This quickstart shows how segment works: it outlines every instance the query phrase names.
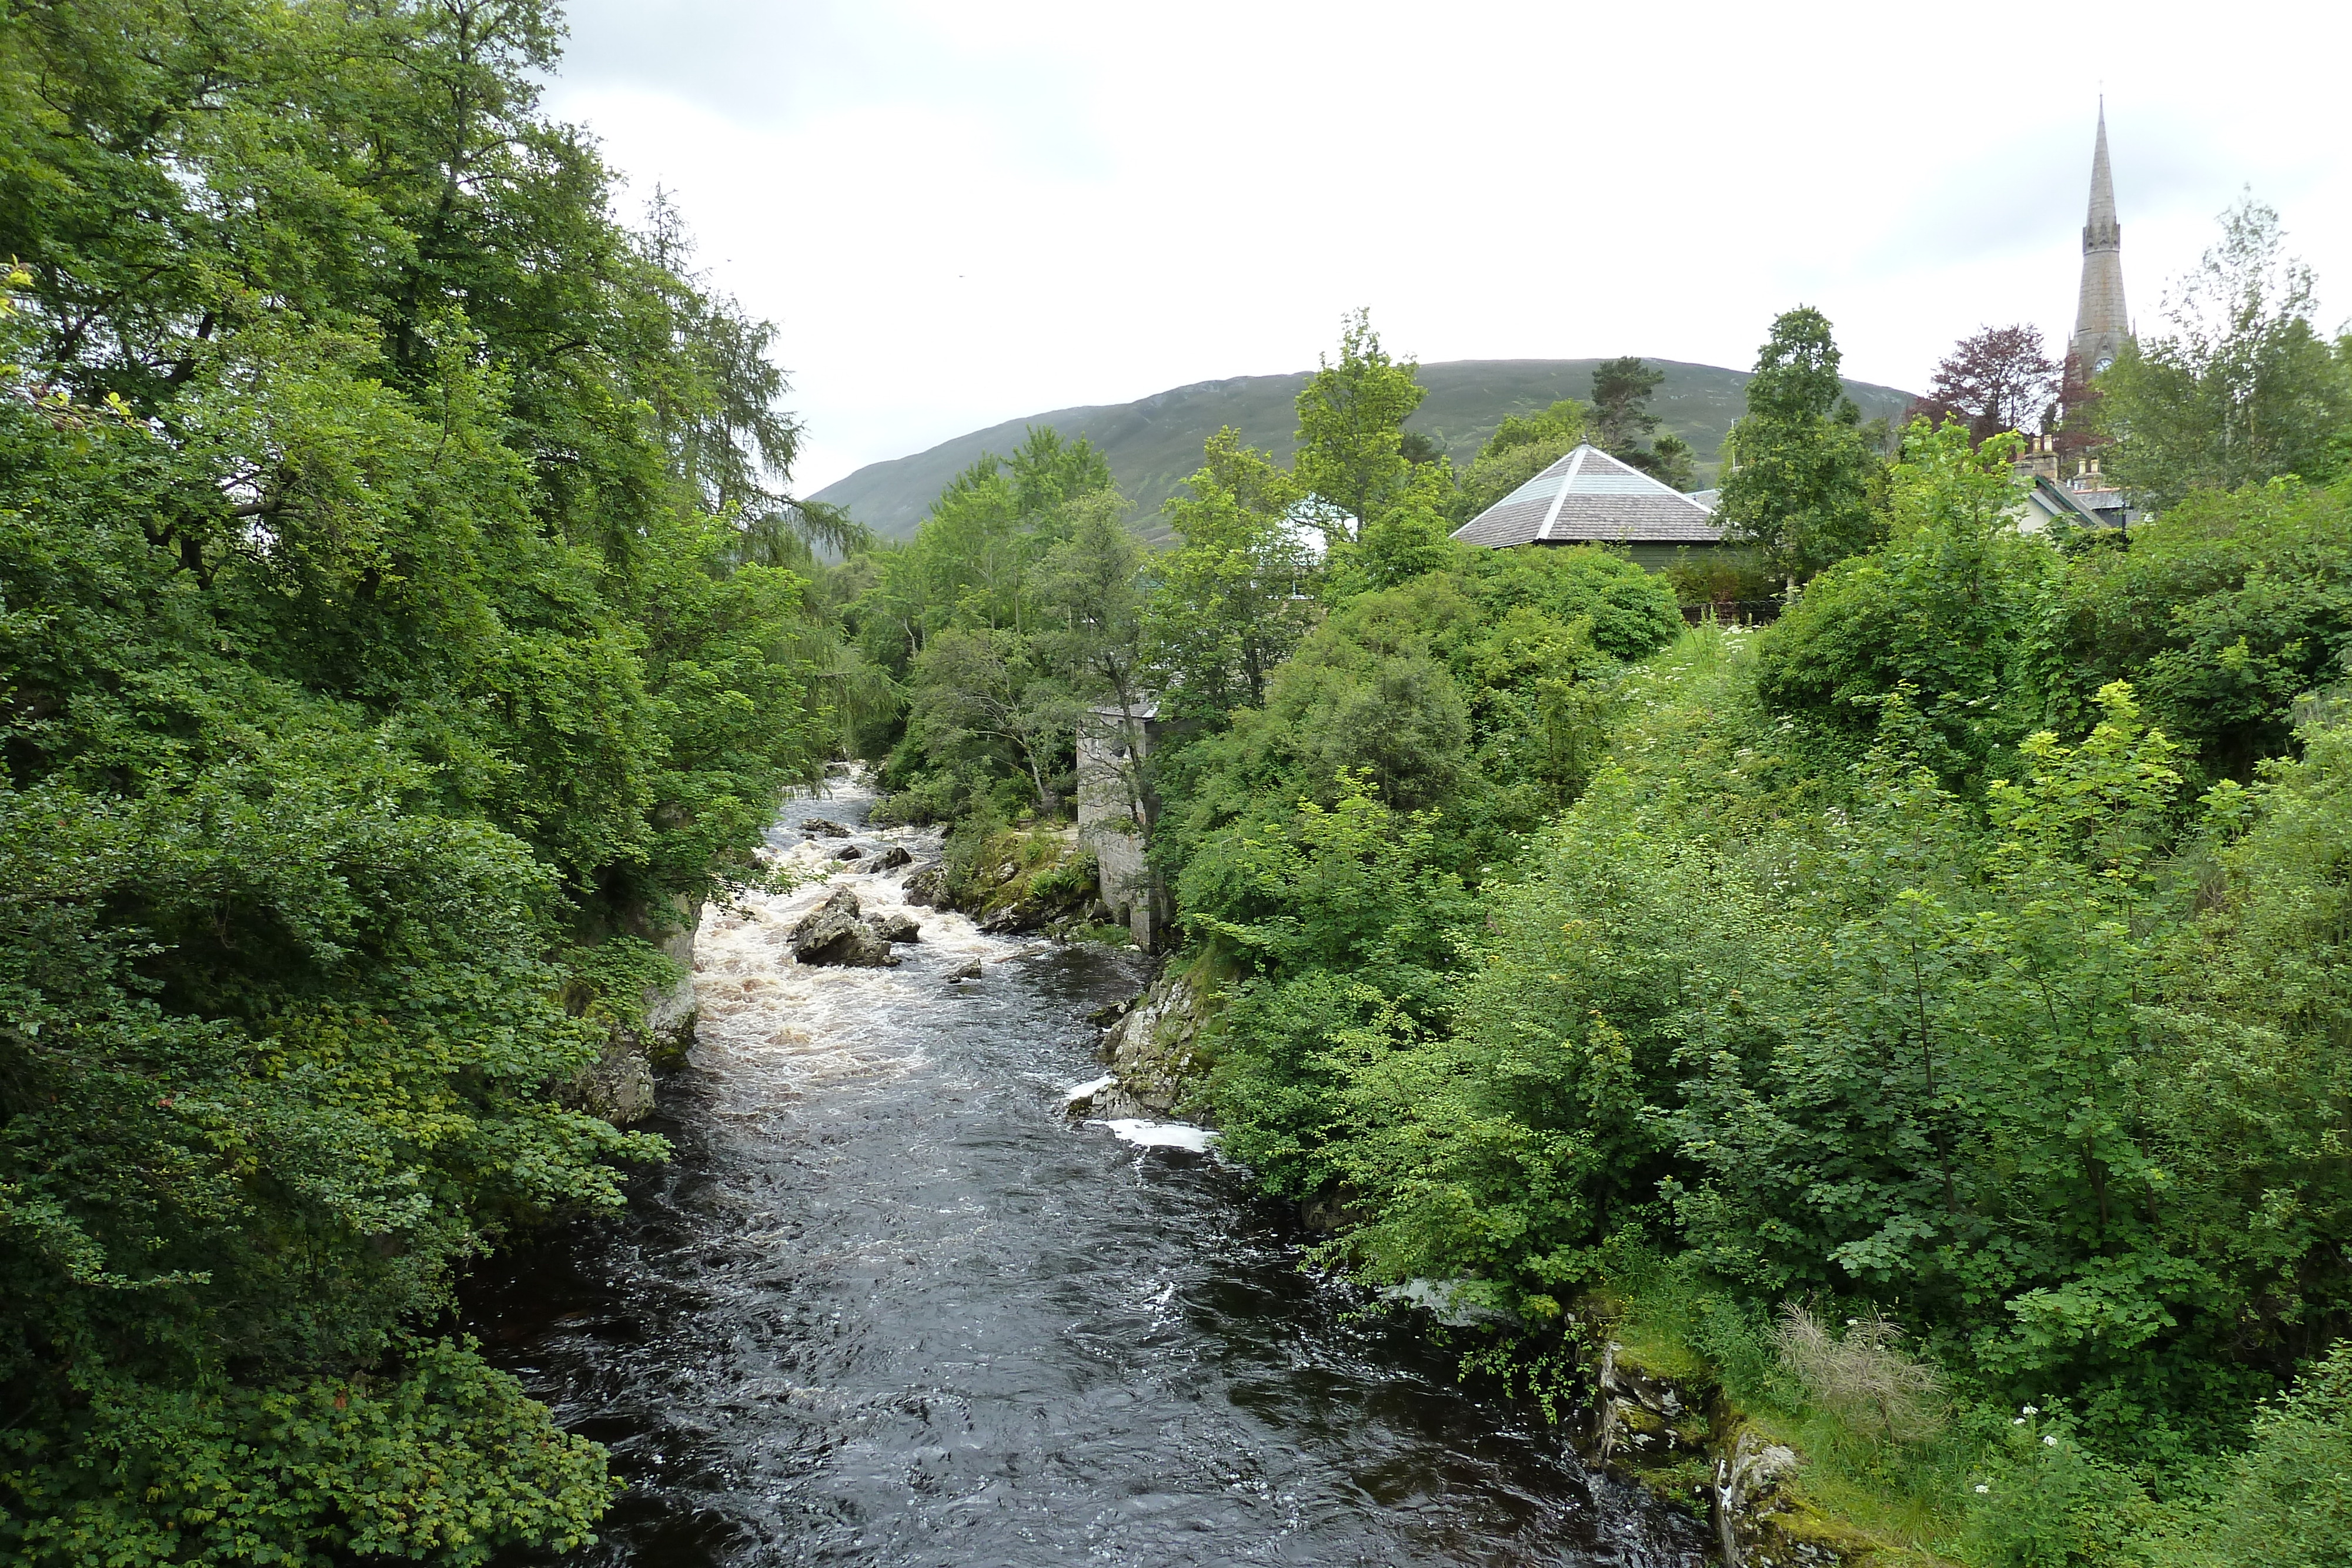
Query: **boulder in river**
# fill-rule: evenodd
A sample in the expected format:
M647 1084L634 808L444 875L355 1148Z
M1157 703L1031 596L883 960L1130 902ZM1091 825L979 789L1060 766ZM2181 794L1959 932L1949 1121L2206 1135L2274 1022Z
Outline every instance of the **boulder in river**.
M809 818L801 822L801 831L806 835L840 838L850 836L850 830L842 824L824 818Z
M883 847L875 856L875 865L881 870L890 870L909 864L913 858L910 852L902 846L894 844Z
M854 842L844 846L835 851L832 858L843 861L853 861L862 859L866 852Z
M937 865L912 873L906 881L901 894L903 901L909 905L923 907L943 907L946 902L945 871Z
M866 916L866 925L890 943L915 943L920 941L919 923L911 916L900 911L889 911Z
M792 927L787 939L796 959L803 964L866 967L893 967L900 961L891 953L891 942L862 920L859 901L847 888L837 889Z
M950 973L947 977L951 981L957 981L980 978L982 975L982 963L976 958L968 961Z

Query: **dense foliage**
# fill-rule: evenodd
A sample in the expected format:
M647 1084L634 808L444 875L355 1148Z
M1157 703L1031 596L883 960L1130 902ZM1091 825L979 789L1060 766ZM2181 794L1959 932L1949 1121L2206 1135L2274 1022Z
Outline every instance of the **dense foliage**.
M619 1201L615 1164L661 1151L556 1101L659 961L646 944L749 859L778 789L824 756L826 632L811 615L807 538L853 533L780 493L795 437L761 326L697 284L666 213L637 235L607 216L608 175L581 135L535 114L530 82L551 64L557 24L536 4L59 3L0 13L0 249L13 255L0 408L0 1545L29 1563L331 1562L371 1553L473 1563L505 1542L581 1541L610 1497L601 1453L436 1329L457 1268L518 1222Z
M1171 766L1161 840L1192 937L1230 979L1209 1103L1269 1186L1348 1217L1326 1256L1374 1285L1436 1280L1507 1327L1471 1364L1536 1375L1583 1294L1673 1276L1669 1295L1750 1325L1809 1299L1907 1329L1927 1363L1854 1341L1943 1401L1885 1434L1983 1480L1927 1508L1973 1561L2252 1563L2287 1539L2317 1563L2347 1501L2330 1459L2350 1440L2336 1343L2352 1331L2352 1200L2340 1148L2352 1088L2344 883L2352 857L2352 492L2282 478L2229 492L2184 479L2179 502L2116 536L2019 532L2015 439L1915 423L1886 471L1822 391L1836 360L1816 317L1783 317L1740 447L1755 534L1806 587L1763 632L1611 620L1614 561L1582 551L1492 553L1334 602L1265 691ZM1776 1356L1770 1333L1698 1327L1744 1354ZM1784 1363L1774 1385L1837 1408Z

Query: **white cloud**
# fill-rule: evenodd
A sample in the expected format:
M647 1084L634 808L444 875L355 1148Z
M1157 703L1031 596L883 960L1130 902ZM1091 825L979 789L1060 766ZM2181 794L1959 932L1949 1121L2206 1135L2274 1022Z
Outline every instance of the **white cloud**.
M638 200L657 182L674 193L718 282L775 322L812 439L800 478L809 487L982 424L1060 405L1124 400L1191 381L1308 366L1348 307L1369 303L1389 345L1429 360L1639 353L1744 366L1777 310L1805 301L1830 313L1855 376L1916 387L1953 340L1984 323L2030 319L2057 339L2070 329L2095 95L2105 83L2133 308L2151 323L2166 280L2191 265L2242 185L2273 204L2338 314L2352 268L2351 111L2332 77L2352 31L2338 7L2063 5L1963 16L1875 5L1622 6L1194 4L1178 7L593 0L572 6L572 49L548 105L595 131Z

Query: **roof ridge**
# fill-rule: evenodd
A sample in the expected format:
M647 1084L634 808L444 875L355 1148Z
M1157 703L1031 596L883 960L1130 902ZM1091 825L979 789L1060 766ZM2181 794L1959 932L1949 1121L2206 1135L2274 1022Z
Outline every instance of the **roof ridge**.
M1677 490L1654 476L1603 449L1593 447L1592 451L1605 461L1614 472L1612 476L1621 476L1639 481L1658 493L1686 501L1690 499L1688 494Z
M1568 468L1561 475L1545 517L1533 538L1535 542L1545 542L1577 476L1580 470L1584 455L1591 450L1589 442L1580 444L1567 455Z

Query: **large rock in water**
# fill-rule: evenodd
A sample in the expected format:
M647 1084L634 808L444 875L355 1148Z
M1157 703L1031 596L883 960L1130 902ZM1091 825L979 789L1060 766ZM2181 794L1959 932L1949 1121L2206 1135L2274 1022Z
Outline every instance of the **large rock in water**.
M921 938L918 920L902 912L891 911L866 916L866 924L887 941L895 944L920 942Z
M892 953L889 939L862 921L860 903L853 892L841 887L793 925L787 936L795 958L803 964L860 967L893 967L899 961Z

